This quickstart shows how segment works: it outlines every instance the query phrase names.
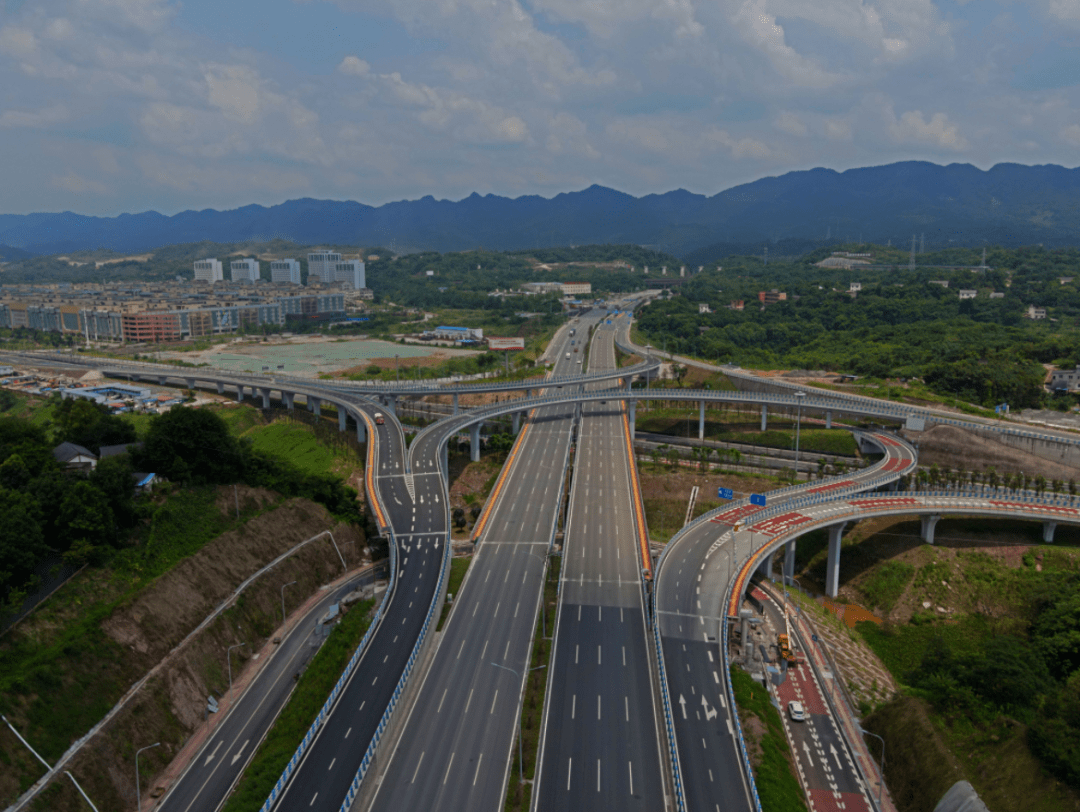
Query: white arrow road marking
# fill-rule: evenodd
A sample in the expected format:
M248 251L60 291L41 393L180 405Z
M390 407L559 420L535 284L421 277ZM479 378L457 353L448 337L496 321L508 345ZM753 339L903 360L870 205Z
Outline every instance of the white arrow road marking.
M230 763L234 765L241 757L243 752L250 740L245 740L245 741L240 748L232 758Z
M704 695L701 696L701 701L706 718L706 721L710 721L718 715L717 711L709 706Z
M813 766L813 761L811 755L809 746L805 740L803 746L807 760L811 769Z
M830 751L834 758L838 766L839 770L843 771L843 765L841 764L838 752L835 747L831 742L830 745Z
M219 740L216 746L212 752L206 759L204 763L204 767L210 764L212 760L216 757L216 754L220 747L223 741Z
M678 701L681 707L683 719L687 719L686 708L686 701L683 695L680 694Z

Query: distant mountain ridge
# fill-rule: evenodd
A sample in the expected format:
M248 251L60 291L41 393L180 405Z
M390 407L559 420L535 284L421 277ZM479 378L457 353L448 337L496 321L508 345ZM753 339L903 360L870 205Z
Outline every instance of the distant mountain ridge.
M301 244L381 245L396 251L489 249L508 250L595 243L633 243L706 262L731 246L785 240L857 239L906 245L912 234L924 235L927 246L1042 243L1051 246L1077 243L1080 230L1080 168L1000 164L984 171L968 164L938 165L926 162L904 162L839 172L822 168L791 172L730 188L710 197L679 190L639 198L597 185L548 198L533 195L511 198L475 193L459 201L437 200L431 196L373 207L354 201L299 199L268 207L253 205L226 211L186 211L170 216L149 212L106 218L71 213L0 215L0 244L40 255L105 248L123 252L139 252L177 243L288 239Z

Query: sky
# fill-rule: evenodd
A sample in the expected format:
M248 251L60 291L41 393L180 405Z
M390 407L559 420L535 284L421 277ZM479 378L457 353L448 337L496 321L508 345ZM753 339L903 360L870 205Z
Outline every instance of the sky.
M357 200L372 205L430 195L455 201L472 193L550 196L596 183L639 196L681 188L708 195L758 178L819 166L840 170L912 159L990 167L999 162L1077 166L1080 152L1080 0L0 0L0 213L68 211L94 215L265 205L302 197Z

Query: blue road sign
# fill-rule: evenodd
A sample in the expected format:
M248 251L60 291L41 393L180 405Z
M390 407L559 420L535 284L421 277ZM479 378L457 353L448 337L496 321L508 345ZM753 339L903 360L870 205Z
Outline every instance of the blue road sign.
M718 498L730 500L733 499L734 494L732 489L720 487L718 490Z
M766 498L764 495L754 494L750 494L750 500L751 504L761 506L766 506Z

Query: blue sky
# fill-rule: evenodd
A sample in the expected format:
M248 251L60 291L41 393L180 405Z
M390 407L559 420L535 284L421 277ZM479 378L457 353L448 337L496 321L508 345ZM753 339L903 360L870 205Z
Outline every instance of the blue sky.
M428 195L457 200L471 193L552 195L598 183L638 195L684 188L707 195L761 177L820 165L841 169L915 159L989 167L999 162L1077 164L1080 151L1080 0L399 0L0 0L0 214L66 210L98 215L271 204L298 197L354 199L373 204Z

